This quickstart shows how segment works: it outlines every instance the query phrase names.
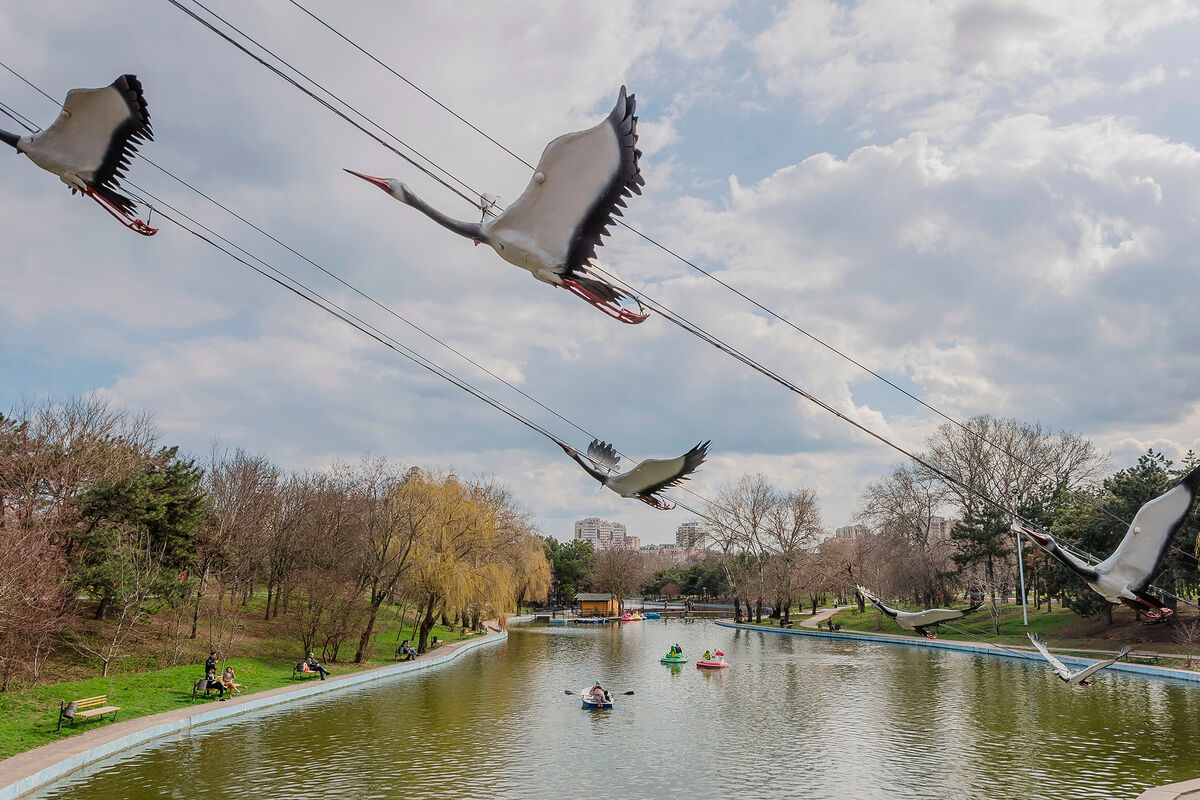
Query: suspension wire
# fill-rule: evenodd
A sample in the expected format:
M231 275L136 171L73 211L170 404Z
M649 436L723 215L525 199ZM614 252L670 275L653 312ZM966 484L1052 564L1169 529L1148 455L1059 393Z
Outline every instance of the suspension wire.
M217 244L201 234L199 232L185 226L177 220L168 217L168 220L213 246L255 271L278 283L293 292L326 311L332 315L381 342L383 344L437 375L443 377L473 395L491 405L521 423L526 425L562 447L569 449L577 454L581 455L580 451L564 443L540 425L511 410L506 406L470 384L447 371L345 310L315 292L312 293L322 301L329 303L333 308L337 309L337 312L330 309L320 303L310 298L302 292L257 268ZM909 451L880 435L861 424L792 383L725 342L690 322L685 318L676 314L661 303L657 303L644 295L642 296L656 307L655 310L674 324L684 330L697 336L716 348L749 366L772 380L796 393L874 438L913 460L945 480L959 486L969 493L974 494L986 503L998 508L1000 511L1008 513L1010 510L981 491L973 489L960 480L927 462ZM535 399L527 393L490 371L428 332L425 331L381 303L345 281L260 228L234 212L193 186L179 178L152 161L150 163L165 174L166 174L224 210L233 216L336 280L371 302L389 312L391 314L425 335L455 353L457 355L516 391L561 420L594 439L599 438L582 427ZM410 163L465 199L480 208L480 204L463 195L452 187L449 186L437 176L431 173L425 168L391 146L381 140L378 137L363 128L337 109L305 88L288 76L251 52L218 29L180 4L177 0L167 0L184 12L242 51L255 60L387 148L399 155ZM265 264L268 268L288 278L307 291L313 291L265 262L250 254L241 248L206 227L204 229L261 263ZM3 62L0 62L1 66L52 102L57 103L55 99ZM275 54L213 12L197 0L192 1L264 50L274 56ZM645 239L704 273L705 272L648 236L627 225L625 226ZM597 267L597 271L619 283L632 292L639 294L639 291L612 273ZM281 58L275 57L295 71L307 80L335 98L338 97ZM384 130L385 133L389 133L376 123L375 123L348 103L337 99L364 119L366 119L381 130ZM1155 586L1154 589L1181 602L1188 603L1189 605L1198 605ZM692 513L714 522L716 522L706 515L702 515L688 506L670 498L668 499ZM683 486L683 490L709 504L719 508L723 507L711 501ZM164 201L158 200L166 206L192 221L193 223L199 225L196 221L165 203ZM1094 562L1101 559L1079 550L1077 552ZM756 302L728 286L718 279L713 278L753 303ZM993 444L996 448L1017 459L1019 463L1025 464L1018 458L1007 452L1005 449ZM825 343L796 327L797 330L824 345ZM293 0L289 0L319 21L325 24ZM443 169L417 151L420 156L439 169ZM851 361L869 372L871 371L851 359ZM1110 512L1103 510L1115 519L1122 521ZM1184 552L1173 545L1170 547L1180 553ZM388 134L402 144L405 144L394 135ZM512 155L513 154L497 142L494 142ZM153 208L151 203L141 201L150 208ZM461 181L458 182L472 191L471 188ZM128 180L126 182L135 188L139 188ZM974 435L973 433L960 424L956 424ZM763 308L774 316L777 316L771 310ZM414 85L412 86L428 96L425 92ZM338 312L348 315L351 319L342 316ZM454 112L444 106L441 106L453 114ZM402 348L409 351L406 353L396 347ZM21 121L11 114L13 119L19 122ZM448 176L455 177L450 173L444 170ZM886 379L876 375L886 382L890 383ZM728 529L726 526L717 523L721 527ZM785 320L790 325L795 328L796 326ZM391 340L391 343L385 341L385 338ZM986 438L978 437L986 442ZM343 36L336 31L333 31L340 36ZM833 351L846 357L838 351ZM360 327L359 323L367 327ZM397 74L402 80L404 77ZM1034 471L1043 474L1031 467ZM486 137L482 131L478 131ZM163 216L167 216L160 211ZM918 402L922 402L914 397ZM1023 522L1028 522L1022 518ZM147 158L144 160L151 161Z
M29 120L21 115L3 102L0 102L0 111L26 130L29 133L34 133L39 129Z
M440 176L363 126L329 102L301 84L295 79L247 48L211 23L183 5L179 0L166 0L172 5L299 90L342 119L368 136L480 211L485 207L478 199L474 199L453 186ZM259 48L279 61L378 129L384 131L389 136L478 197L479 193L412 147L388 132L370 118L314 80L213 12L197 0L192 0L195 4L231 28Z
M570 447L542 426L510 408L481 390L391 337L277 268L246 251L149 192L127 181L133 187L211 235L207 236L159 208L159 215L260 275L275 283L421 367L444 379L562 447ZM266 269L260 268L233 251L245 252L248 257L264 265ZM232 250L221 245L217 240L225 241Z
M31 88L55 104L60 103L56 99L3 62L0 62L0 66Z
M661 305L656 303L659 313L686 331L692 333L708 343L844 420L871 436L888 445L952 483L977 496L985 502L1007 513L1009 509L980 491L972 488L921 458L869 429L767 368ZM281 71L261 59L210 23L182 5L180 0L167 1L298 88L379 141L383 142L355 123L331 105L317 97ZM332 93L205 6L198 0L191 1L280 61L328 94ZM621 279L602 269L596 268L600 272L617 281L638 296L638 291ZM341 101L361 116L367 118L351 106ZM405 158L415 166L420 166Z
M536 167L444 104L435 97L349 38L329 23L295 0L288 0L296 7L367 57L447 112L506 153L533 171Z
M849 354L820 338L708 270L620 218L615 222L655 247L735 294L759 310L904 395L921 406L937 415L977 440L990 446L1021 466L1047 480L1052 480L1051 476L1001 444L976 431L899 385L876 370L862 363ZM291 4L319 23L342 40L525 166L532 170L535 166L443 103L434 96L295 0L288 0ZM1091 504L1094 510L1125 526L1132 524L1100 504ZM631 291L638 292L626 284Z

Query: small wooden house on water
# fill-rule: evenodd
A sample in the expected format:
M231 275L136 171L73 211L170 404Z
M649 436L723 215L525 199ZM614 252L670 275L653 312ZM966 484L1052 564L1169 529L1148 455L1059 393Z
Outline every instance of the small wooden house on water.
M577 593L574 600L579 604L579 616L603 617L607 618L617 616L619 612L617 599L610 593Z

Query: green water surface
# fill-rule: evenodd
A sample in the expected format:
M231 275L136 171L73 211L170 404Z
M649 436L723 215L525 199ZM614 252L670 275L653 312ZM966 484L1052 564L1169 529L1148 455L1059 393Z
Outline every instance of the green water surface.
M34 796L118 800L142 798L648 798L1052 798L1056 800L1134 797L1148 786L1199 776L1200 687L1102 672L1091 689L1065 686L1041 663L899 646L732 630L701 620L663 620L604 626L513 626L507 642L475 649L443 667L224 721L119 755ZM612 711L583 711L578 698L565 695L598 680L622 695ZM696 669L694 662L708 647L724 649L732 668L716 673ZM683 666L658 663L676 641L693 661Z

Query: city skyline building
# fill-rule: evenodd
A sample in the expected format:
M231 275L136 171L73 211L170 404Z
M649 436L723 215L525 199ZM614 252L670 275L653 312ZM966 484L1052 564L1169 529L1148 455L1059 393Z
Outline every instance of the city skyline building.
M574 539L589 541L595 550L610 548L622 548L626 547L627 528L623 523L613 522L595 517L588 517L574 522Z

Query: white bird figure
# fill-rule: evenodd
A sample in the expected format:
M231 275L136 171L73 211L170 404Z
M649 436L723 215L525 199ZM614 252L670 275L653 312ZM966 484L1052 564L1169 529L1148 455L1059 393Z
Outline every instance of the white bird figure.
M78 191L95 200L127 228L146 236L154 235L158 230L133 217L135 202L116 190L142 140L154 140L141 82L133 75L122 75L107 87L92 89L72 89L68 93L59 116L49 128L25 137L0 130L0 140L12 146L38 166L57 175L74 193Z
M1200 467L1196 467L1169 491L1143 505L1138 511L1125 535L1116 549L1108 558L1093 566L1065 551L1049 533L1018 523L1017 528L1042 549L1063 563L1084 579L1090 587L1111 603L1119 602L1146 616L1150 622L1161 622L1175 613L1147 591L1176 532L1193 508L1200 485Z
M908 612L885 605L879 597L862 586L856 586L858 592L881 611L904 629L913 630L930 639L937 639L937 633L926 630L931 626L961 618L978 610L983 605L982 601L965 609L959 610L936 608L913 612Z
M455 220L432 208L400 181L346 171L374 184L401 202L414 207L444 227L479 244L489 244L506 261L531 272L539 280L571 291L619 321L637 325L649 316L638 302L638 313L620 306L622 300L633 296L590 271L596 250L625 206L624 197L640 193L644 181L639 170L634 96L622 86L614 109L607 118L593 128L560 136L547 145L527 187L518 199L493 218L487 220L490 202L484 198L484 221L477 223Z
M710 440L698 444L682 456L672 459L646 459L624 474L614 474L621 459L611 445L594 439L588 449L588 459L604 468L598 469L584 459L571 446L559 442L560 447L587 472L602 484L623 497L634 497L655 508L662 510L672 510L676 505L665 503L654 495L682 482L704 462Z
M1049 663L1060 679L1069 684L1087 687L1092 684L1087 679L1096 672L1114 664L1130 652L1132 648L1126 645L1115 657L1107 660L1096 662L1081 670L1073 672L1057 658L1050 653L1044 640L1037 634L1030 632L1027 636L1041 654Z

